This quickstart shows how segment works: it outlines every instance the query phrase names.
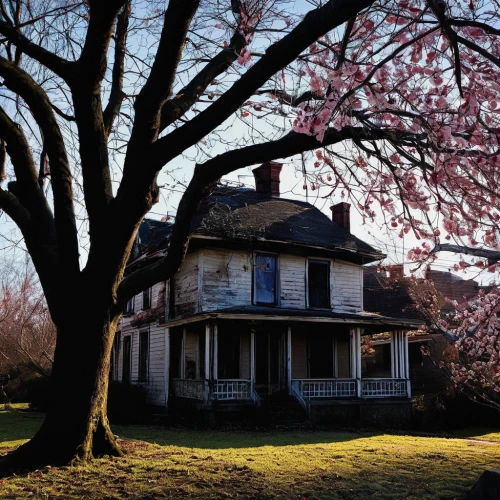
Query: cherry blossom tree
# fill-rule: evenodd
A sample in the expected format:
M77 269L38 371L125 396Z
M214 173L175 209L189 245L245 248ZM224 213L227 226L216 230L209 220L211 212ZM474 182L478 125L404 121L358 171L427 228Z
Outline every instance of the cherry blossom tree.
M410 233L425 243L411 254L421 259L431 255L431 248L442 237L475 246L497 247L498 201L498 115L500 111L498 5L496 1L390 0L337 0L288 3L283 0L171 0L166 7L160 0L57 1L12 0L0 3L0 76L3 80L0 118L0 176L10 182L0 189L0 207L19 228L38 274L58 333L51 383L52 398L44 425L32 440L7 457L2 466L91 460L92 456L121 453L106 417L107 378L114 334L126 299L177 272L189 242L190 221L218 179L238 169L272 160L300 156L307 190L349 197L367 221L379 217L402 237ZM167 255L156 263L123 277L139 223L162 195L157 176L174 171L181 158L194 166L194 173L180 201ZM86 261L79 259L84 248L88 253Z

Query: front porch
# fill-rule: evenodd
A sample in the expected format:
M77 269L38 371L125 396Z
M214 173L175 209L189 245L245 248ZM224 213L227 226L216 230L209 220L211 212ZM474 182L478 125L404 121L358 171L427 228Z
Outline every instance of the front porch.
M167 334L170 363L168 382L170 397L198 401L198 407L207 409L222 408L226 405L246 407L260 405L262 401L280 395L288 394L296 399L310 418L314 414L313 407L361 402L373 404L382 401L409 401L411 394L408 359L408 342L405 330L392 330L389 335L389 343L375 362L368 363L362 359L362 327L333 323L311 323L267 321L253 322L232 319L193 323L168 329Z

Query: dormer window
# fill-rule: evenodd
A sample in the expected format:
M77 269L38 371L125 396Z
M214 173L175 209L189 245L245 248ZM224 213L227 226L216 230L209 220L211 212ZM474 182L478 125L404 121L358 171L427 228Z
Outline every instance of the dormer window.
M151 308L151 306L152 288L150 286L149 288L143 291L143 303L142 308L143 310L147 310Z
M277 255L264 253L255 253L254 276L254 303L262 305L277 305Z
M322 260L316 260L308 259L308 307L320 309L331 309L330 292L330 261Z

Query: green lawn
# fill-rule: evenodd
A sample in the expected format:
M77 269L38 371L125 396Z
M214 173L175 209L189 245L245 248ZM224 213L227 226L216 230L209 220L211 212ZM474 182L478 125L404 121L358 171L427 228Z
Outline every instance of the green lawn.
M474 430L474 438L492 442L482 443L466 439L451 439L392 435L372 433L339 433L323 431L291 432L206 431L138 426L115 426L113 430L118 434L127 453L125 458L101 459L86 467L45 468L27 475L8 478L0 481L0 499L149 499L178 498L297 499L392 499L411 498L446 499L463 498L484 469L500 467L500 443L500 434L481 434L483 430ZM0 411L0 454L8 451L30 437L41 422L41 415L16 411Z

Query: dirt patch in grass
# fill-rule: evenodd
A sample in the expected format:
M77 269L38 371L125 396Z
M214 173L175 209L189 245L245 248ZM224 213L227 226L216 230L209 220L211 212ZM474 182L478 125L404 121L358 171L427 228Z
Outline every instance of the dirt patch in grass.
M339 433L323 431L283 432L238 432L206 431L138 426L115 427L127 455L123 458L100 459L85 467L44 468L26 475L7 478L0 483L0 499L131 499L138 500L161 499L208 499L212 498L265 499L375 499L442 499L463 498L484 469L498 467L500 460L500 446L461 439L449 439L367 433ZM41 422L41 415L16 412L0 412L0 453L4 453L18 445L32 433Z

